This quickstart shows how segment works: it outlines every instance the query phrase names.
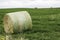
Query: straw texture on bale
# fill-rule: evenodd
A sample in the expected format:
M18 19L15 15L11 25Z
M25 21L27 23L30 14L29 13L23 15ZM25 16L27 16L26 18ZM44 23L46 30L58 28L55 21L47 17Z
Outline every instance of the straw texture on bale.
M4 17L4 29L6 33L10 33L21 32L24 30L30 29L28 30L32 29L32 22L31 17L27 11L21 11L19 12L15 12L6 14Z

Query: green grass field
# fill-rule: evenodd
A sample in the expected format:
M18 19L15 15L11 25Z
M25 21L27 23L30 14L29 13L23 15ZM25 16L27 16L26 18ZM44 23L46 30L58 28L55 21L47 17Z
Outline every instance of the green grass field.
M23 8L17 8L15 9L0 9L0 40L3 40L3 36L4 38L6 34L5 34L3 26L3 18L6 13L14 12L19 11L28 11L30 14L32 18L33 27L31 31L26 31L21 34L20 33L16 34L12 34L13 37L17 40L19 39L16 39L22 35L24 37L29 39L30 40L60 40L60 8L51 8L37 9L31 9L25 8L27 9Z

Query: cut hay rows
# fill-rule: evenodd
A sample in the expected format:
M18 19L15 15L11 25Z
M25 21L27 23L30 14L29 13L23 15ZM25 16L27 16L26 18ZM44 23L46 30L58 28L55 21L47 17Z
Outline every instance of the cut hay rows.
M12 33L17 32L15 33L19 32L22 32L23 30L32 29L32 21L30 16L28 12L26 11L23 11L19 12L9 13L4 16L4 28L6 33Z
M6 13L9 13L19 11L25 10L29 12L31 15L32 19L33 27L32 31L27 31L22 34L24 37L22 38L26 37L24 38L28 38L30 40L60 40L60 8L44 8L40 9L39 7L39 9L35 9L23 8L15 8L17 9L13 8L15 9L11 8L13 9L0 9L0 35L3 35L1 36L0 37L0 39L3 40L5 38L2 38L2 37L5 32L4 33L3 22L3 18ZM17 40L21 40L17 38L20 38L20 36L21 34L19 33L12 36L14 36L13 40L15 38ZM56 16L55 17L55 15L56 15ZM52 17L51 18L51 16L52 16ZM41 18L40 19L40 17L41 17ZM19 37L18 37L18 36L19 36Z

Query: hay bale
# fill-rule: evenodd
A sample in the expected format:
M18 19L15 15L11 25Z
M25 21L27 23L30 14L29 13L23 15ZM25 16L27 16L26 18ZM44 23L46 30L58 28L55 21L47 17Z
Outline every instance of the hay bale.
M22 12L17 12L9 13L4 16L4 29L6 33L10 33L21 32L24 30L30 29L28 30L32 29L32 21L30 16L28 12L26 11L20 11Z
M50 21L54 21L55 20L57 15L49 15L48 17Z

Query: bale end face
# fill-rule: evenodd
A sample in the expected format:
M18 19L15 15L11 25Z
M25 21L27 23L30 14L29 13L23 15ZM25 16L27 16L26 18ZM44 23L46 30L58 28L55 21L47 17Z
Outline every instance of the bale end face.
M13 26L11 18L7 15L5 15L4 18L4 29L6 33L13 33Z

